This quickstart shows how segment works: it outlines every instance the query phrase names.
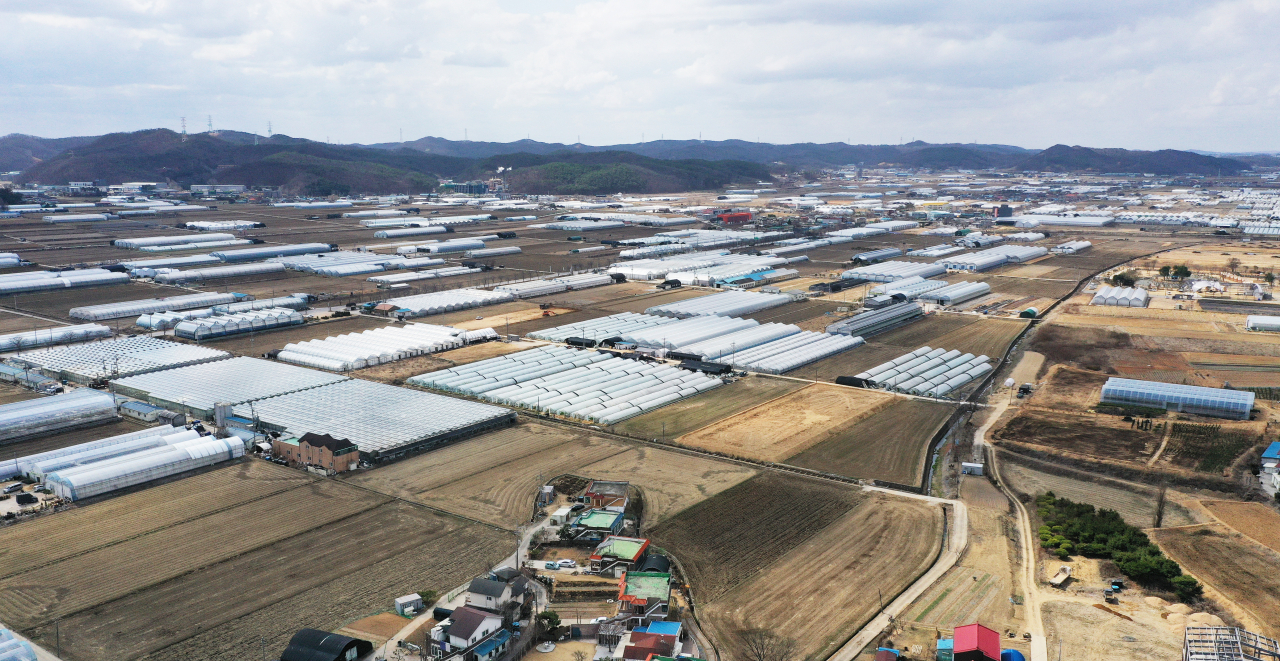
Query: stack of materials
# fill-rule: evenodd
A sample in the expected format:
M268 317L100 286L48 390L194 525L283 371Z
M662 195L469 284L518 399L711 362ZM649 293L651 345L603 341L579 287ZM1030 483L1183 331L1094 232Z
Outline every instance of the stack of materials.
M683 318L695 316L730 316L748 314L762 310L787 304L792 301L790 296L783 294L769 294L741 291L729 291L698 298L684 300L652 307L645 310L645 314L650 314Z
M864 379L875 386L911 394L941 397L990 372L993 368L987 355L978 356L953 350L936 349L926 346L855 375L855 379Z
M314 340L288 344L275 356L278 360L304 366L342 372L460 347L464 344L463 331L452 327L427 324L411 324L403 327L390 326Z
M561 347L544 347L411 378L407 381L414 385L465 394L497 403L534 409L564 416L612 424L721 385L720 380L698 372L691 372L665 365L628 360L593 351L578 351Z
M13 439L32 438L70 428L99 424L117 419L115 400L110 394L86 388L81 388L53 396L13 403L0 406L0 442Z
M70 326L64 326L25 332L0 335L0 352L19 351L38 347L79 342L111 336L111 328L97 324L81 324Z
M118 338L26 353L18 361L53 378L85 383L104 378L127 376L230 358L227 352L196 346L192 346L146 336Z
M715 358L714 362L730 365L739 369L774 374L780 374L859 346L864 344L864 338L803 331L783 338Z
M1142 289L1129 287L1113 287L1104 285L1098 289L1089 305L1099 305L1123 307L1147 307L1149 300L1149 295L1147 291Z
M473 289L455 289L425 294L388 299L386 303L408 311L413 316L422 316L473 308L515 300L515 296L508 292Z

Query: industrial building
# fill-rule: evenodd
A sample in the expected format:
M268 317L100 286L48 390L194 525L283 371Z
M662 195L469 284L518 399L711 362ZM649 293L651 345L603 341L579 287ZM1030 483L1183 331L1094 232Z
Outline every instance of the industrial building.
M1253 392L1128 379L1112 377L1102 387L1101 403L1123 405L1133 405L1215 417L1243 420L1248 420L1256 397Z

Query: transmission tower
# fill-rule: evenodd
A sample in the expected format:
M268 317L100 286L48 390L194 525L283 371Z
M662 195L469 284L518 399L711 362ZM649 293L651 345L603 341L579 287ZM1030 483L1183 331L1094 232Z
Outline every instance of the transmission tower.
M272 133L272 124L269 120L267 129L268 137L271 137Z
M207 119L207 125L208 131L209 133L213 133L212 119L210 114Z
M186 125L185 116L181 118L181 142L187 142L187 130Z

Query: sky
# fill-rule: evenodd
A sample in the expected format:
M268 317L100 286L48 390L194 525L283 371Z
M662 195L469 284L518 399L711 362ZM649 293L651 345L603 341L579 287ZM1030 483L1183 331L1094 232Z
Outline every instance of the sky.
M912 0L546 0L401 1L387 0L44 0L26 3L0 1L0 132L56 137L158 128L180 129L184 115L189 132L224 129L288 135L344 143L394 142L426 136L504 142L520 139L600 145L666 138L893 144L906 141L1003 143L1038 149L1058 143L1102 147L1195 149L1227 152L1280 151L1280 2L1223 0L987 0L940 2Z

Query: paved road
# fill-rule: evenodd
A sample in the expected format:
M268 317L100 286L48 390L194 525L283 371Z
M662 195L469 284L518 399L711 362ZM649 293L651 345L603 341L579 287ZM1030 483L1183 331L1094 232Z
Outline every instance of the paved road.
M913 498L936 504L950 506L953 513L950 533L946 542L946 546L933 566L887 606L849 641L831 656L827 661L851 661L918 598L956 564L967 548L969 535L968 526L968 512L966 504L958 500L950 500L875 487L867 487L867 491L879 491L900 497Z

